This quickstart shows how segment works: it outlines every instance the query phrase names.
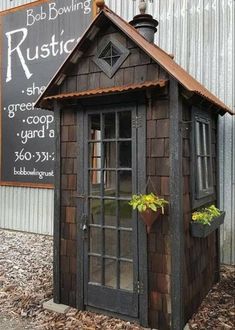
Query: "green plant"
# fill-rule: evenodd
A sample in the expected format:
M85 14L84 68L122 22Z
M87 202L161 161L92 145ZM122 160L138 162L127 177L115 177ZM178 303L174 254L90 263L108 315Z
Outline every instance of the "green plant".
M143 212L148 209L150 209L155 212L159 209L161 209L163 214L164 214L164 206L169 202L164 199L159 197L152 193L148 194L133 195L131 201L128 203L133 207L134 211L136 209L138 209L139 212Z
M214 205L210 205L210 206L194 212L192 214L192 220L203 224L204 225L211 225L211 220L212 222L213 218L218 217L221 213L221 211Z

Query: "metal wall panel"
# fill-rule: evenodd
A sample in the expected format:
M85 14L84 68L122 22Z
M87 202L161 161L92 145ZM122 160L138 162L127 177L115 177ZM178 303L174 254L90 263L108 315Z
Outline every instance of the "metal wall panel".
M52 189L42 189L15 187L0 187L0 228L10 229L49 235L53 235L53 226L54 192Z
M32 1L28 0L1 0L0 5L0 11L6 10L12 8L26 4L37 1L35 0L30 0Z
M165 50L174 55L177 62L234 110L235 100L235 28L234 24L235 0L148 0L148 12L154 16L160 22L156 36L156 43ZM30 231L34 230L42 232L52 233L53 192L39 189L17 188L0 187L0 227L12 228L16 225L22 230ZM227 115L219 120L219 135L220 147L219 157L221 166L220 171L220 207L227 212L225 223L221 231L221 253L222 261L231 264L235 264L235 235L234 230L235 212L235 118ZM113 10L127 20L131 20L138 11L138 0L106 0L106 4ZM32 2L25 0L2 0L0 4L0 10L6 9ZM18 202L13 204L12 197L17 198ZM46 223L51 229L42 228ZM32 221L32 217L37 220ZM49 210L47 211L46 204Z
M235 0L147 0L148 4L148 13L152 14L159 22L158 31L156 35L155 43L169 53L174 54L176 62L187 70L191 74L235 111L235 16ZM235 233L234 229L235 223L235 116L227 115L219 119L219 132L220 186L220 197L219 204L222 209L226 210L226 214L225 223L221 230L221 256L222 262L230 264L235 264ZM138 0L106 0L106 4L113 10L127 20L131 20L135 14L138 14Z

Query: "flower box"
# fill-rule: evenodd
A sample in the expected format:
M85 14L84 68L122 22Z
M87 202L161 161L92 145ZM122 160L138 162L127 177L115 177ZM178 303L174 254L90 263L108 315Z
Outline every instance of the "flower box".
M223 210L220 215L212 220L210 225L205 225L198 222L194 221L191 222L191 235L194 237L204 238L214 231L219 228L220 225L224 223L225 212Z

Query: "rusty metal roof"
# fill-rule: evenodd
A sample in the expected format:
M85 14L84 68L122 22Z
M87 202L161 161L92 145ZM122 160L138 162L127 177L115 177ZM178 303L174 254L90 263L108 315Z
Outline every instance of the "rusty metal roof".
M89 38L89 34L98 33L99 29L96 28L102 23L104 18L106 18L113 23L148 55L182 85L187 90L200 96L213 104L223 112L228 112L233 114L232 110L228 107L219 99L209 91L186 71L181 67L163 50L154 44L150 43L132 26L127 22L112 11L106 6L105 6L103 10L98 14L80 40L77 45L53 78L43 94L39 98L36 103L35 107L44 107L45 103L43 100L54 98L61 98L72 97L67 94L62 94L51 96L48 95L48 91L50 91L50 87L54 85L55 81L59 79L66 71L68 63L81 48L83 43ZM82 92L83 96L94 95L95 90ZM82 97L82 95L79 96L72 93L74 97ZM97 92L97 89L95 94L104 94L101 92ZM116 91L110 91L111 93ZM103 92L108 93L110 92Z
M131 84L119 86L104 88L95 89L78 92L66 93L55 95L48 96L44 98L45 101L54 100L60 100L74 98L80 98L89 96L104 95L118 93L122 92L139 90L148 88L159 87L165 87L167 84L168 80L166 80L160 79L162 80L154 81L147 81L143 83L135 84Z
M146 53L164 69L172 76L183 86L188 90L197 94L205 98L220 108L227 112L234 113L226 105L213 94L209 91L186 71L180 66L164 51L160 48L154 44L149 43L136 29L112 11L109 8L105 7L104 12L107 17L117 26Z

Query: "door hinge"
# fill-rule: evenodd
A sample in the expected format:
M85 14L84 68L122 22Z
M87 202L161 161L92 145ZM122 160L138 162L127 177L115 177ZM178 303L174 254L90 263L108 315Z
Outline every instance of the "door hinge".
M135 128L139 128L143 126L143 120L142 116L136 116L136 117L132 119L132 127Z
M143 282L139 281L137 281L134 285L134 292L138 294L143 294L144 292L144 286Z

